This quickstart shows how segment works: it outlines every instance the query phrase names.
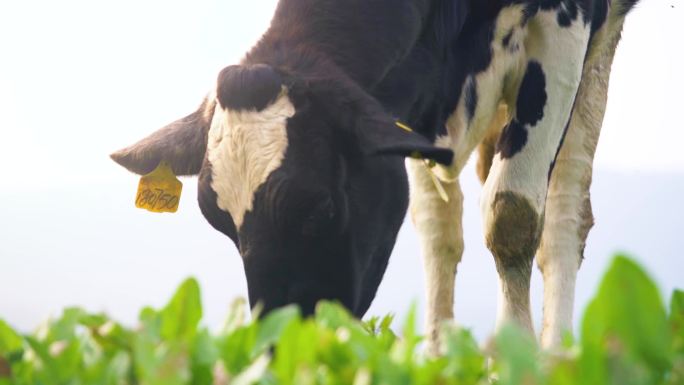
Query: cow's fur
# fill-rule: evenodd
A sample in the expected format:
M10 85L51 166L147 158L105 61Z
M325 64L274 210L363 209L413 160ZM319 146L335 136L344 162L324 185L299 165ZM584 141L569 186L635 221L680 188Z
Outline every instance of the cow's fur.
M217 108L208 136L207 159L212 167L212 172L217 175L231 175L230 181L223 178L213 179L211 187L217 194L218 207L231 215L238 231L241 227L246 212L252 211L254 195L260 186L265 182L272 172L281 166L287 147L287 120L295 115L295 108L287 95L287 90L283 89L277 99L261 110L234 110Z
M486 245L492 251L500 279L498 325L511 321L533 331L529 306L530 275L535 252L545 280L543 346L557 346L564 331L571 328L574 282L592 219L588 193L593 157L603 116L610 68L624 19L637 0L316 0L281 0L269 30L238 66L228 67L220 74L215 96L209 96L198 112L112 157L137 173L149 171L161 160L167 160L177 172L200 174L199 203L208 222L234 240L244 258L251 302L263 301L267 310L295 301L308 313L320 298L338 299L360 317L365 313L377 290L408 204L407 179L399 157L421 157L408 161L412 217L421 238L427 278L427 323L432 350L436 352L440 323L453 317L454 278L463 250L461 220L463 199L457 177L473 151L480 146L479 174L485 183L481 201ZM437 192L432 172L440 176L448 201ZM408 133L392 125L397 118L417 130ZM441 164L428 171L424 158Z

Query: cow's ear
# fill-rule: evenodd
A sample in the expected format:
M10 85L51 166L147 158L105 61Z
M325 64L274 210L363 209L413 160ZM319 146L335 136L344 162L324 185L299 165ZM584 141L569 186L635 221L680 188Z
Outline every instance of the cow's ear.
M110 155L113 160L130 171L142 175L146 174L152 171L163 161L167 162L171 167L176 175L197 175L200 171L206 150L208 132L216 103L214 98L206 98L197 111L164 127L133 145L118 151Z
M314 80L307 82L308 91L318 99L323 107L328 109L327 113L334 117L340 123L340 127L352 128L362 150L368 155L391 155L407 157L418 157L431 160L444 165L451 165L454 155L451 150L434 146L428 139L392 118L385 110L381 104L358 85L335 67L328 65L326 69L327 73Z
M377 155L393 155L407 157L417 157L431 160L444 165L451 165L454 156L453 152L449 149L438 147L434 145L425 137L411 130L408 126L390 119L375 119L371 122L364 122L362 132L363 147L368 154Z

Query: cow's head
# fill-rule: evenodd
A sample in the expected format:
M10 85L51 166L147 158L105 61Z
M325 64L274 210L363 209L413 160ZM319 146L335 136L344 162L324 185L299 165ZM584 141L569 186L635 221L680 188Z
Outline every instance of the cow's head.
M443 163L451 163L452 153L448 150L434 147L423 136L400 129L375 100L346 79L328 78L309 79L281 73L266 65L230 66L219 74L216 96L208 97L198 111L160 130L136 144L111 155L116 162L139 175L150 172L164 159L178 175L199 175L199 202L202 212L211 225L232 239L243 258L251 303L262 302L266 311L290 303L297 303L305 313L310 313L319 299L337 299L359 316L366 311L376 292L407 208L408 192L403 158L415 154Z

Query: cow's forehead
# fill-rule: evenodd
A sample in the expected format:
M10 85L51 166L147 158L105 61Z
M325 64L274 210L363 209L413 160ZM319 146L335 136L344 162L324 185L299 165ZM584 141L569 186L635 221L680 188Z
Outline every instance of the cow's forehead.
M216 193L218 207L231 215L238 232L244 220L245 213L252 210L255 194L261 185L265 183L271 173L281 167L288 146L287 127L287 120L295 115L295 107L284 89L274 102L262 110L237 110L223 109L217 105L208 135L207 158L211 165L212 175L211 187Z

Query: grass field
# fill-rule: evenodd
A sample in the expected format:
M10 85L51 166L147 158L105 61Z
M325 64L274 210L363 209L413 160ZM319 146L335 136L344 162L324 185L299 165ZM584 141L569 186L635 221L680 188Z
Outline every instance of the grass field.
M505 327L483 350L467 329L445 328L443 335L444 354L437 358L424 356L414 312L396 329L392 315L359 323L337 304L320 302L315 317L303 319L295 307L288 307L272 313L257 322L247 321L247 308L243 301L234 302L221 331L213 332L203 326L199 286L194 279L186 280L163 309L142 308L138 327L128 328L102 314L91 314L79 308L65 309L60 318L47 321L31 335L20 335L0 319L0 384L84 384L103 385L136 384L162 385L261 384L348 384L352 385L393 384L663 384L684 385L684 292L675 291L667 308L655 283L629 258L617 256L582 318L581 334L575 341L569 335L562 351L541 352L533 340L513 327Z

